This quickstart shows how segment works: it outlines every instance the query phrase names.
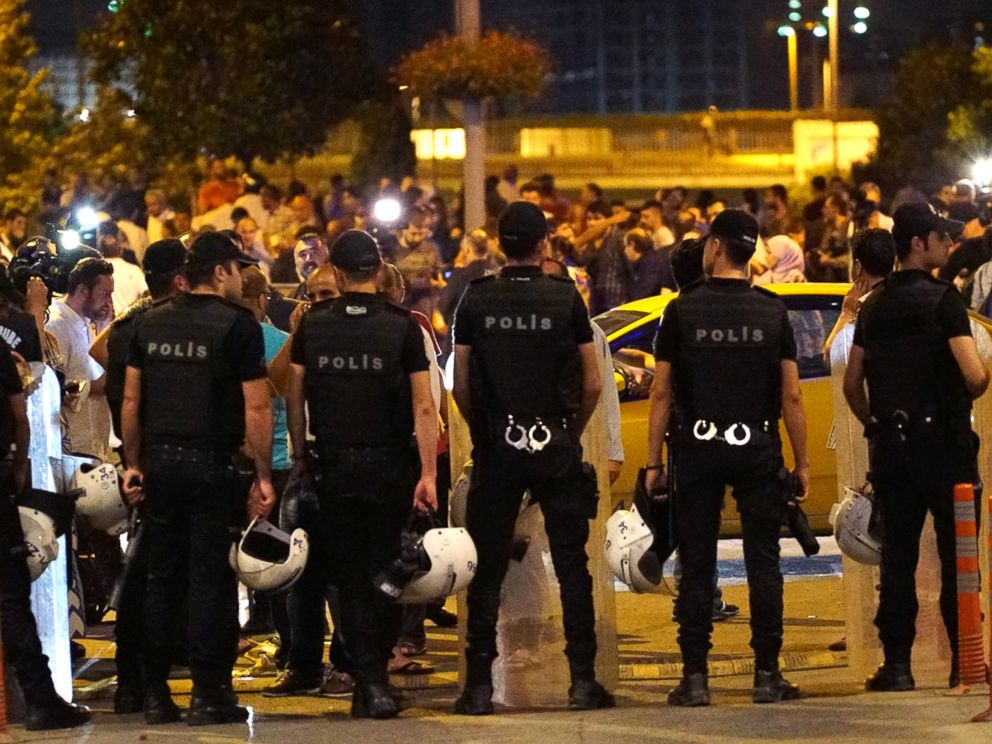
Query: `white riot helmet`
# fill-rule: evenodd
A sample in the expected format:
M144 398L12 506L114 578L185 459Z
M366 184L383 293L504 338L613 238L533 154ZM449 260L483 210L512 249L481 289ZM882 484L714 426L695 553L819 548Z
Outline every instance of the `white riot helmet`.
M841 551L854 561L868 565L879 565L881 561L882 542L873 534L879 532L873 520L875 507L874 496L871 492L863 492L845 487L845 498L832 507L829 520L834 529L834 535Z
M651 550L655 539L654 532L639 513L636 504L628 511L621 506L609 518L606 529L607 538L604 547L607 563L615 576L628 585L634 593L662 593L665 589L662 574L662 565L656 553Z
M255 518L242 534L239 542L230 546L229 563L241 582L251 589L266 592L282 591L292 586L301 576L306 565L309 551L308 534L302 529L296 529L291 534L281 530L265 520Z
M59 548L53 520L46 514L37 510L24 507L18 507L19 516L27 554L27 561L31 582L37 580L44 572L49 564L57 559L59 552Z
M467 530L460 528L436 528L427 531L419 542L422 570L417 572L405 587L397 602L401 604L428 604L441 602L449 596L465 590L474 578L478 560L476 547Z
M130 510L123 498L117 468L112 464L89 458L77 458L78 465L74 472L71 487L80 494L76 501L76 512L87 520L92 528L117 536L127 531L129 524Z

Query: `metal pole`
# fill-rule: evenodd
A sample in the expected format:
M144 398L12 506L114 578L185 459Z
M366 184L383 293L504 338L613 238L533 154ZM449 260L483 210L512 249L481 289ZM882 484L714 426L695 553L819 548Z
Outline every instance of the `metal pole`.
M798 63L797 34L794 32L787 35L788 55L789 82L790 110L794 113L798 111Z
M484 225L486 217L485 212L484 180L485 176L485 143L484 120L481 100L464 100L463 105L463 121L466 149L463 165L464 207L464 228L466 232ZM458 34L468 41L476 41L480 38L481 16L479 0L456 0L456 19Z
M828 23L830 69L830 91L829 110L834 113L838 110L840 101L839 92L839 0L828 0L829 15Z

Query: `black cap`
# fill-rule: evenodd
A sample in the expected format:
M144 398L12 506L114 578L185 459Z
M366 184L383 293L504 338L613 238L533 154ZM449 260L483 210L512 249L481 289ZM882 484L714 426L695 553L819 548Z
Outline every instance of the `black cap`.
M356 229L349 229L342 233L334 242L330 251L330 260L333 265L345 271L361 271L373 269L381 263L382 257L376 240L367 232Z
M223 262L233 260L243 265L258 265L258 260L240 251L230 237L219 231L211 231L203 234L196 238L186 255L185 261L187 265L200 265Z
M964 223L959 221L947 219L941 216L931 204L924 202L902 204L893 214L893 236L897 244L906 245L914 237L925 237L932 231L949 234L955 236L961 233L964 227Z
M186 249L182 242L172 237L154 242L148 246L142 259L142 265L146 276L160 276L178 271L183 268L186 257Z
M743 210L735 209L726 209L718 214L711 224L709 233L729 240L735 240L752 247L756 247L759 230L758 223L754 216Z
M498 235L501 244L512 248L517 247L521 250L529 250L548 235L549 229L547 221L541 209L533 203L524 201L516 201L509 204L503 211L499 217L498 224Z

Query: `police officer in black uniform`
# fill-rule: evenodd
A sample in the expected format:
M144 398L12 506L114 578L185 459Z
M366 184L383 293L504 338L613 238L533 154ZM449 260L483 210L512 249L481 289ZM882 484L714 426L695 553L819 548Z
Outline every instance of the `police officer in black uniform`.
M656 370L652 394L646 486L650 492L663 495L666 485L661 448L669 431L674 477L676 527L683 570L678 600L679 642L683 659L683 679L667 698L670 705L700 706L709 704L707 658L712 630L713 581L721 511L726 487L732 486L741 517L751 612L752 647L756 657L753 700L760 703L798 698L799 689L782 678L777 661L782 642L783 585L779 564L779 532L783 519L782 458L777 419L783 415L795 456L796 474L804 499L808 484L808 465L795 344L786 309L776 296L748 284L747 266L756 246L759 226L754 218L741 210L726 210L713 221L702 255L708 279L668 305L655 342Z
M144 496L149 560L145 603L144 708L147 723L166 723L181 717L167 689L178 600L188 584L190 663L194 687L187 719L191 725L245 721L249 712L239 705L230 685L238 638L237 580L227 561L233 526L243 515L244 503L235 478L234 457L244 440L255 461L256 473L248 504L249 516L266 517L276 499L271 483L272 418L261 328L251 313L237 303L241 296L240 265L256 263L241 252L227 236L212 232L199 236L186 255L186 273L192 292L160 303L143 314L131 340L121 420L126 460L125 487L134 499Z
M373 579L399 555L401 534L414 509L427 512L437 509L435 485L437 425L422 331L408 311L378 296L376 280L383 263L373 236L359 230L347 230L332 245L331 260L342 297L315 303L303 318L293 340L291 385L288 400L288 420L295 459L294 476L306 477L309 467L305 460L305 403L317 452L316 476L323 535L328 536L329 572L340 593L343 630L357 674L351 712L352 717L391 718L400 711L387 685L387 663L399 630L399 607L373 586Z
M540 209L523 201L510 204L499 217L499 240L509 262L500 274L472 281L462 297L455 316L455 399L471 430L474 463L467 505L467 528L478 549L478 571L468 591L467 683L454 711L475 716L493 713L491 665L497 654L496 633L501 587L507 569L514 527L524 493L528 490L541 506L560 589L568 659L572 680L568 704L577 709L612 707L614 698L595 680L596 641L592 589L585 548L589 533L588 520L596 516L596 476L583 466L579 438L596 405L601 387L594 344L586 308L573 283L568 278L543 275L540 265L547 249L548 225Z
M69 704L58 695L54 687L47 659L43 652L30 602L30 578L19 514L13 497L30 486L28 451L30 435L22 384L10 350L6 344L0 343L0 391L4 399L0 402L0 444L3 452L11 453L0 462L0 629L6 661L13 667L25 698L27 709L25 724L27 730L71 728L85 723L91 718L87 709ZM11 438L17 447L11 452Z
M128 352L140 317L155 304L188 291L185 270L186 249L179 240L167 239L150 244L142 260L149 296L141 298L126 309L95 341L90 353L106 370L106 396L116 434L122 438L121 417ZM115 627L117 683L114 700L114 713L122 714L142 712L144 697L141 670L142 623L148 553L148 542L140 538L137 549L125 567L127 574L123 579L123 587L117 607Z
M971 429L971 404L988 386L989 378L974 341L964 301L953 285L933 278L932 272L946 263L952 235L960 232L964 224L941 218L928 203L902 205L894 214L893 236L901 268L877 285L859 313L844 383L844 392L852 411L864 425L869 442L871 477L884 526L879 607L875 621L884 650L884 663L865 685L871 691L912 690L911 656L918 605L915 590L915 572L919 556L919 541L927 511L932 512L941 566L940 607L955 660L957 656L957 613L953 485L978 482L977 460L978 442ZM957 686L956 667L952 667L951 686Z

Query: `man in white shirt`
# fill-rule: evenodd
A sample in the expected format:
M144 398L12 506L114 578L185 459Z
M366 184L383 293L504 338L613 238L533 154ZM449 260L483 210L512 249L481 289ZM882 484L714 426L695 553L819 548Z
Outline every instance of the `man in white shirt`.
M71 449L106 459L109 454L111 425L110 412L104 395L105 371L89 354L93 334L89 322L104 323L110 320L112 294L114 289L113 266L103 259L86 258L78 262L68 277L68 292L64 299L53 301L46 329L57 339L64 362L67 395L63 407Z
M121 242L121 236L116 226L111 222L101 224L99 235L98 249L107 261L113 268L113 291L112 295L114 315L119 314L142 295L147 289L144 273L139 267L129 262L122 257L123 250Z
M147 224L147 239L150 244L169 236L164 224L175 217L175 213L168 205L165 193L162 189L149 189L144 196L148 215Z
M655 250L672 246L676 241L674 234L663 222L663 207L661 203L655 200L648 200L643 206L640 213L640 226L646 231L652 242Z

